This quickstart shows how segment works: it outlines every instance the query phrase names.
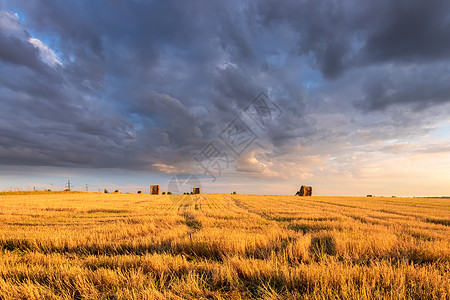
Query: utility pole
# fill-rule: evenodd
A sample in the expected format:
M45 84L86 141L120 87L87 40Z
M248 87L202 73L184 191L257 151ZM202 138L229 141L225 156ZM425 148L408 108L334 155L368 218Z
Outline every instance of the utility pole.
M86 192L88 192L88 184L86 184Z
M71 185L70 180L68 180L67 187L68 187L68 191L71 191Z

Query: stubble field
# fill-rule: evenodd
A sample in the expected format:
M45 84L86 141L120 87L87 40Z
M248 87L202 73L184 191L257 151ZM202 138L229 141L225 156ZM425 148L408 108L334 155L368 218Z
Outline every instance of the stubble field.
M0 195L0 299L269 299L450 299L450 203L448 199L266 196L238 195L156 196L131 194L61 193L38 194L31 193L23 195Z

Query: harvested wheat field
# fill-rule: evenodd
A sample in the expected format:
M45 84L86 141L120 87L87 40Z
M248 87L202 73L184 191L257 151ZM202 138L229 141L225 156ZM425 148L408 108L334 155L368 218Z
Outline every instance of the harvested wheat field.
M0 299L317 299L450 299L450 205L447 199L339 197L321 197L218 195L169 196L157 195L73 193L29 194L21 195L0 195L0 244L1 249L0 272Z

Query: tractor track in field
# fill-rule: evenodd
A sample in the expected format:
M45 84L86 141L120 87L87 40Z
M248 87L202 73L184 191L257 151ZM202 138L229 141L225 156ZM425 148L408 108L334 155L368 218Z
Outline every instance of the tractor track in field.
M199 202L205 198L201 196L190 196L189 194L189 200L184 202L178 206L177 214L184 218L184 222L186 226L187 226L194 232L199 230L202 228L202 224L198 219L196 215L190 210L194 209L199 206ZM184 198L181 200L185 200L188 198Z
M264 219L271 222L277 222L276 218L273 217L268 215L267 213L258 211L253 208L250 206L235 198L231 196L228 196L233 202L235 206L246 211L247 213L251 215L255 215Z

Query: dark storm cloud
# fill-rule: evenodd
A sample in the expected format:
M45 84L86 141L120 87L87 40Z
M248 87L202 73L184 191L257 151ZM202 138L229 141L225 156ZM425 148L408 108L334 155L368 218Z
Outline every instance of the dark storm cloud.
M262 24L268 26L281 24L292 28L297 34L297 49L301 54L312 55L313 61L326 77L333 78L337 76L347 68L362 65L391 61L422 62L439 60L450 57L450 21L449 17L450 3L444 0L436 0L425 2L419 0L383 1L290 1L281 4L277 1L269 0L258 2L258 10L260 14Z
M449 84L450 80L450 64L441 62L422 65L399 66L396 68L390 68L390 70L377 70L370 76L368 76L363 85L364 87L365 96L355 104L367 111L384 109L391 104L409 105L410 108L416 111L422 111L428 107L441 104L448 103L450 99L450 88Z
M391 1L382 5L379 9L371 12L380 15L381 24L374 30L370 31L363 52L367 53L368 60L375 61L386 61L399 59L406 61L435 61L450 57L450 21L449 17L450 3L444 0L436 0L424 2L416 0L412 1Z
M331 78L338 76L346 66L346 56L351 49L351 40L355 24L349 24L353 15L347 15L349 2L331 1L290 1L282 5L277 1L268 0L259 2L257 9L260 15L260 22L265 26L275 26L280 25L290 27L294 33L292 37L295 38L297 45L294 51L301 55L310 55L313 65L322 71L326 77Z
M38 52L30 43L26 42L14 37L8 37L0 31L0 43L2 46L0 49L0 58L6 62L13 64L26 66L35 70L40 69L42 64L37 58Z
M443 80L422 82L418 82L418 78L425 78L430 75L437 78L449 73L445 70L434 70L425 66L434 63L447 64L450 57L450 2L443 0L425 2L418 1L292 1L281 4L277 1L269 1L258 2L258 10L261 17L260 22L266 26L284 26L296 32L295 38L297 43L296 49L300 55L307 55L311 57L311 65L318 68L326 78L336 79L342 77L344 72L351 68L359 68L360 76L365 77L365 68L372 65L385 66L384 74L377 78L370 78L374 81L367 88L367 95L362 106L368 109L384 109L391 104L421 103L425 105L448 102L450 94L443 86ZM408 74L392 74L391 68L409 66L417 66ZM395 85L394 89L399 97L391 97L384 95L389 89L390 85ZM395 81L403 81L405 85L397 85L387 82L386 76L398 76L402 78L389 78ZM423 88L425 91L415 93Z
M361 143L354 131L370 128L370 140L376 140L383 131L391 132L390 137L402 135L406 130L419 133L424 121L413 121L419 112L424 117L430 112L429 107L448 105L450 92L448 85L450 47L449 4L445 1L290 1L227 2L197 1L187 4L174 1L4 1L1 7L0 34L0 164L141 168L160 171L175 166L180 170L188 169L194 155L244 109L260 91L267 91L284 113L265 128L260 139L268 159L283 154L286 160L294 160L300 145L322 144L302 151L325 152L344 143ZM53 50L31 41L34 37ZM377 114L395 108L396 113ZM311 80L311 88L304 87Z

